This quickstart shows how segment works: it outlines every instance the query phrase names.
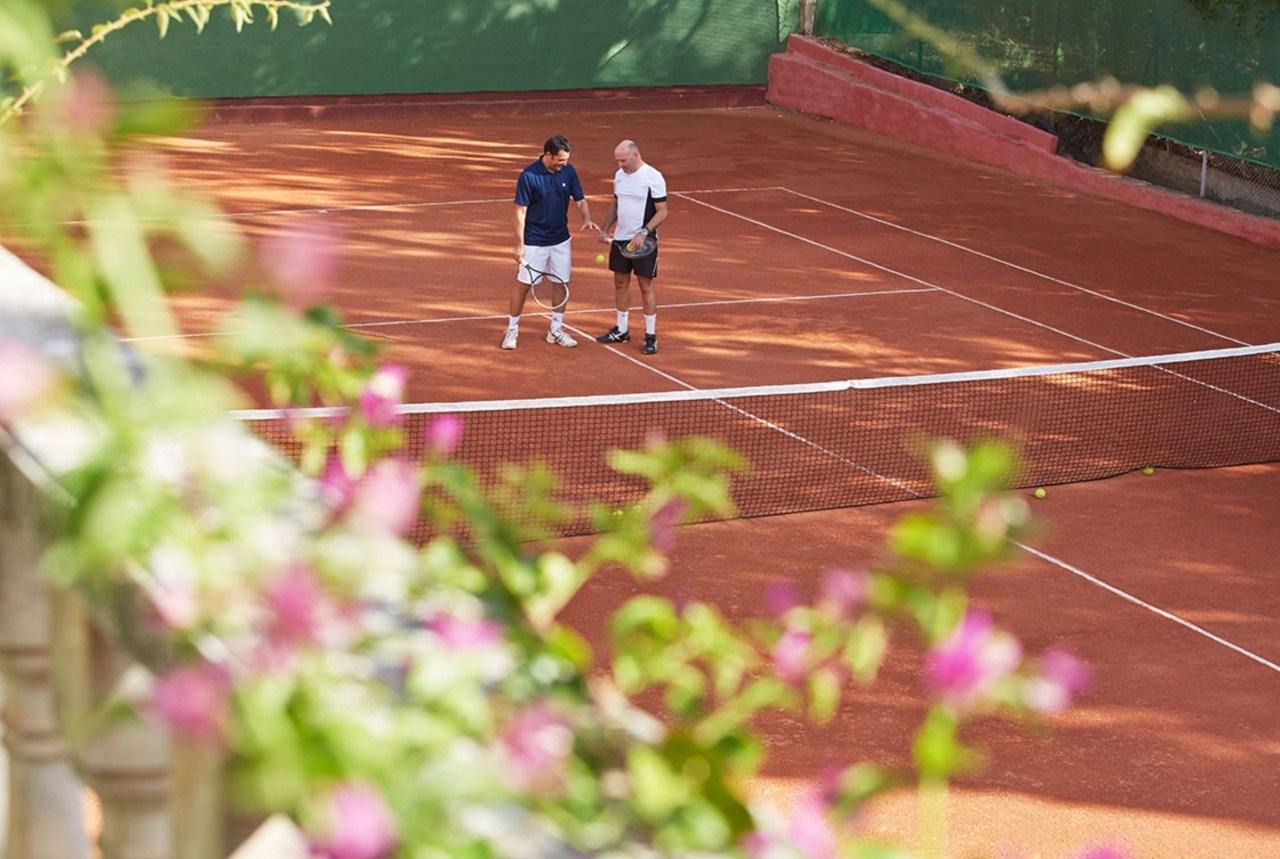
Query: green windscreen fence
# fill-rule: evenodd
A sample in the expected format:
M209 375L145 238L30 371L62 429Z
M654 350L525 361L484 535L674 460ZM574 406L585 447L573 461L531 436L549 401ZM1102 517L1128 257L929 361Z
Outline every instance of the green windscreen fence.
M118 85L146 81L170 94L190 98L556 90L581 88L764 83L769 55L780 50L799 17L797 0L402 0L332 0L332 28L320 21L300 29L288 12L282 13L278 31L272 32L260 7L254 21L237 34L225 7L216 9L202 36L190 22L172 24L161 41L153 21L140 22L113 35L86 58ZM101 0L75 0L60 23L86 31L130 4Z
M1247 95L1260 79L1280 84L1280 5L1273 0L904 0L907 7L998 65L1010 87L1022 90L1094 81L1107 73L1126 83L1147 85L1169 83L1188 93L1209 85L1224 95ZM930 75L977 83L961 70L955 69L930 45L903 33L902 28L864 0L819 0L815 32ZM1160 134L1189 146L1280 169L1280 130L1257 136L1244 120L1204 120L1161 127Z

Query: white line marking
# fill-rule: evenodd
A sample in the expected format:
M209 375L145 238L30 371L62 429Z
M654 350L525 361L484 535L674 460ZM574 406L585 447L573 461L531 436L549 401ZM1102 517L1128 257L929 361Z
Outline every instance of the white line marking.
M1015 540L1013 543L1025 551L1129 602L1188 629L1214 642L1240 654L1276 672L1280 672L1280 664L1275 663L1176 615L1147 602L1060 559Z
M962 300L1044 329L1065 337L1115 355L1128 358L1133 356L1128 353L1103 345L984 301L979 300L923 279L905 273L766 223L691 197L685 197L690 201L713 210L852 260L921 285L927 286ZM1244 402L1272 411L1277 410L1240 395L1157 366L1156 369L1209 389L1232 396Z
M390 211L506 203L513 204L512 197L435 201L420 201L393 203L377 203L328 206L310 206L221 212L220 216L233 220L245 218L313 214L326 214L369 211ZM754 187L700 189L684 192L693 194L743 193L757 191L786 191L781 185ZM106 223L110 221L81 220L62 221L61 225L84 225L92 223ZM135 223L149 223L167 220L162 217L130 219ZM588 199L610 197L608 194L587 195ZM212 217L202 218L196 217L195 221L206 221L217 220ZM20 224L15 227L30 227L30 224Z
M936 291L931 288L907 288L824 294L736 299L724 299L693 302L665 303L660 306L664 309L681 308L693 308L722 305L822 300L922 293ZM353 323L347 323L341 327L348 329L363 329L457 322L507 320L507 314L496 314ZM220 336L217 332L204 332L173 335L162 335L128 338L119 338L120 342L139 342L206 338ZM614 311L613 307L603 308L590 308L567 311L565 315L602 313ZM642 305L635 305L632 309L640 309Z
M1010 540L1019 548L1129 602L1192 631L1230 650L1238 653L1274 671L1280 672L1280 666L1273 662L1178 616L1143 600L1064 561L1016 540ZM812 448L850 467L890 484L916 498L922 500L926 497L897 480L881 474L765 419L755 415L721 399L714 401L763 425ZM608 350L662 377L691 391L701 391L689 383L622 352L614 346L606 346ZM589 337L584 331L569 327L584 337Z
M710 400L763 426L801 443L835 460L904 491L915 494L911 489L895 479L885 476L772 422L718 397L711 397ZM623 352L614 346L605 345L606 349L615 354L692 392L703 394L705 391L649 364ZM565 326L587 338L593 339L586 332L571 326Z
M938 243L1068 288L1148 314L1178 325L1184 326L1223 340L1241 345L1251 345L1245 342L1213 330L1160 312L1065 280L935 235L903 226L867 213L788 188L782 187L784 192L898 230Z
M688 196L690 201L718 212L747 222L762 228L844 257L911 282L940 291L957 298L1041 328L1108 353L1122 357L1134 357L1126 353L1069 333L1013 312L954 291L940 285L889 267L766 223ZM673 196L685 196L680 191Z

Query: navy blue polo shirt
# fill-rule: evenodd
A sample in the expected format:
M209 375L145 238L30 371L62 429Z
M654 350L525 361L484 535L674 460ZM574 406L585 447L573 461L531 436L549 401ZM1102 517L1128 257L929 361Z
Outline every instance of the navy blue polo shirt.
M519 177L515 197L515 204L528 207L523 240L526 245L549 246L560 244L570 238L567 213L570 199L582 201L584 194L578 175L572 165L566 165L555 173L548 171L540 158L524 168Z

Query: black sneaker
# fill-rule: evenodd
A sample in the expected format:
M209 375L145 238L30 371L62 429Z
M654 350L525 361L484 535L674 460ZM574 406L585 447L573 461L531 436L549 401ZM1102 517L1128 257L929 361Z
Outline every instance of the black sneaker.
M618 327L614 326L604 334L597 337L596 341L603 344L609 344L626 342L630 342L630 335L628 331L620 331Z
M656 334L646 334L644 338L644 343L642 349L642 353L651 355L657 353Z

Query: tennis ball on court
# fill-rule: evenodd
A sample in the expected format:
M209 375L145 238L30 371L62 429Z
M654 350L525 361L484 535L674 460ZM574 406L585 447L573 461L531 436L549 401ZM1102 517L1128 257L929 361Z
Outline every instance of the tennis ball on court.
M1155 472L1154 467L1150 466L1146 466L1142 468L1142 473L1147 476L1152 476Z
M1041 487L1035 489L1033 494L1035 498L1039 499L1043 499L1046 497L1047 493L1045 489Z
M595 258L596 263L601 264L605 263L606 259L603 254L597 254Z

